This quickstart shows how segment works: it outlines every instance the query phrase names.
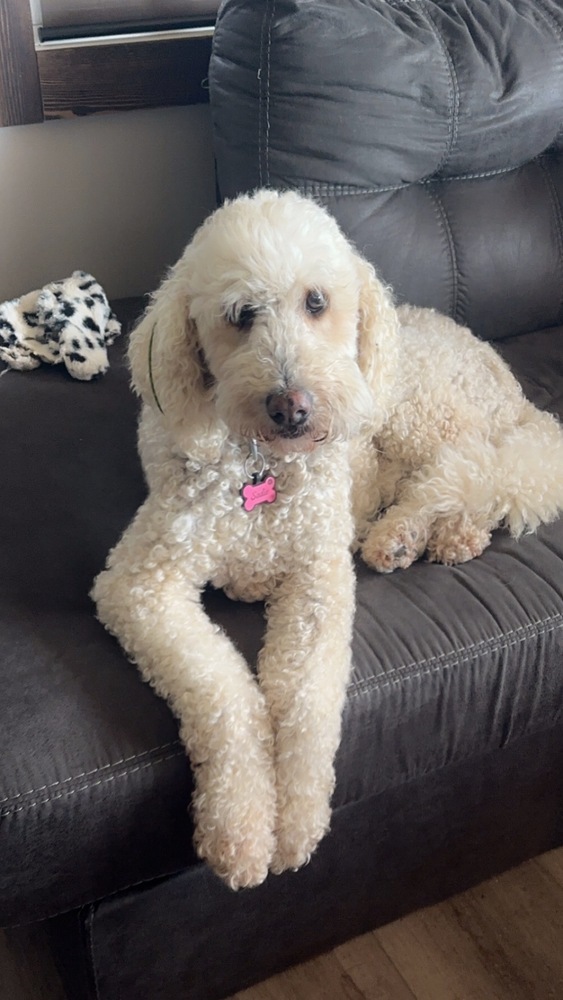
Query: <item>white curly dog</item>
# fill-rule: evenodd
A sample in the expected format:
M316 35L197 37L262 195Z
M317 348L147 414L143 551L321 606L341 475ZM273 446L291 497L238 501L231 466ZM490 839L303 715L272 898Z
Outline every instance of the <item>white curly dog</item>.
M204 223L152 300L129 344L134 386L144 401L138 440L150 494L110 556L92 591L100 618L175 712L195 776L194 809L196 849L233 888L261 883L267 874L305 864L328 828L342 710L350 669L354 598L353 547L359 547L366 562L381 573L407 566L426 552L430 559L453 564L479 555L500 523L517 535L555 517L563 505L563 433L555 418L532 407L495 350L450 320L430 310L394 306L390 294L323 208L293 192L260 191L225 204ZM207 618L199 598L208 582L240 600L266 600L267 632L255 676L227 636Z

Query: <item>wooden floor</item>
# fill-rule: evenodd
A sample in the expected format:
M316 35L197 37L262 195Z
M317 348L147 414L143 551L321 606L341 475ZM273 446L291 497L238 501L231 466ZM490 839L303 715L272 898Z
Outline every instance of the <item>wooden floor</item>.
M440 905L421 911L340 947L330 953L236 995L232 1000L563 1000L563 848L535 860ZM57 976L38 932L0 932L0 1000L66 1000Z

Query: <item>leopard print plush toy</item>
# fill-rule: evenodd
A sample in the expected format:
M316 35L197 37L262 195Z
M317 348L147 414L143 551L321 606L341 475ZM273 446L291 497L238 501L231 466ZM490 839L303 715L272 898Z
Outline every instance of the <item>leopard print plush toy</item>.
M19 298L0 304L0 359L13 369L28 370L36 368L43 362L50 364L64 363L69 373L76 379L87 380L104 373L109 366L107 348L120 333L121 327L110 307L104 290L93 276L77 269L70 278L52 282L41 289L30 292Z

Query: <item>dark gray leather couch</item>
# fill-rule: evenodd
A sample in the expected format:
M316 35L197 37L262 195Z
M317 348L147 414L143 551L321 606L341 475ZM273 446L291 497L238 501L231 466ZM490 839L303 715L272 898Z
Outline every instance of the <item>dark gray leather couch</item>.
M481 559L455 568L424 564L380 578L358 564L358 602L352 678L338 760L332 829L308 867L234 895L192 854L189 816L190 776L171 715L95 620L87 591L109 548L144 496L135 448L135 404L117 344L110 373L94 385L75 383L58 370L8 374L0 380L0 924L43 921L64 960L70 997L104 1000L214 1000L359 932L450 894L563 842L563 525L559 521L516 543L500 532ZM435 306L498 342L534 402L563 414L563 16L560 2L542 0L227 0L220 13L209 76L220 189L224 196L259 185L294 186L324 201L403 301ZM262 611L210 592L207 605L252 661L261 640Z

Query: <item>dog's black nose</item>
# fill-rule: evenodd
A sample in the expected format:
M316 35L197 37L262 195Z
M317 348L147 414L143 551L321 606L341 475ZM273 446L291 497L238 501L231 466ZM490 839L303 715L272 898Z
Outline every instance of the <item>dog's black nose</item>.
M292 430L303 426L309 418L312 408L312 398L308 392L299 390L269 395L266 399L266 409L273 422L282 430Z

